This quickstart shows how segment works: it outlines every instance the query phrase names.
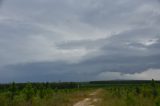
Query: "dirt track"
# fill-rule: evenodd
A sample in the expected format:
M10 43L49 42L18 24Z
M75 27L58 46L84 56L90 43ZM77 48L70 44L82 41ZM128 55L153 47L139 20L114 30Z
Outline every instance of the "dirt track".
M96 91L91 93L90 95L89 93L89 97L84 99L84 100L78 102L73 105L74 106L96 106L93 104L97 102L101 99L96 97L100 92L102 90L99 89L97 90Z

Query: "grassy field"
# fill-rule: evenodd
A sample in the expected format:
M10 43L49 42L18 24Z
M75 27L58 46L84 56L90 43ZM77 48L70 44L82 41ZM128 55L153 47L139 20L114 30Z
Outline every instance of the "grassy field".
M100 96L101 100L101 102L97 103L96 106L160 106L160 95L159 97L160 89L158 88L153 88L147 85L139 87L133 87L123 86L115 87L105 88L104 87L103 92Z
M8 84L1 84L0 87L0 106L74 106L74 104L85 99L90 99L90 103L94 106L160 106L160 86L159 82L155 82L154 80L150 81L146 82L148 83L141 83L137 82L137 84L136 84L132 82L126 82L128 83L120 82L117 83L113 82L108 84L103 82L103 83L96 82L92 83L34 83L18 84L14 83ZM90 105L85 105L88 106Z
M75 103L84 98L88 96L87 95L92 91L88 89L82 89L80 90L74 89L70 90L60 90L56 91L52 90L45 90L42 92L46 94L40 94L42 93L38 91L38 93L34 94L33 95L31 91L30 94L27 94L23 92L25 91L18 92L12 99L12 94L9 92L5 92L0 94L0 106L71 106Z
M59 84L57 82L56 87L55 84L49 84L54 86L46 87L45 84L33 84L29 83L25 84L19 84L11 83L13 84L5 85L5 89L4 90L4 85L1 85L0 96L0 106L71 106L75 103L84 98L93 90L89 88L79 88L79 89L72 86L71 85L70 83L66 84L63 83ZM24 85L24 87L20 87L23 85ZM65 84L65 89L64 87Z

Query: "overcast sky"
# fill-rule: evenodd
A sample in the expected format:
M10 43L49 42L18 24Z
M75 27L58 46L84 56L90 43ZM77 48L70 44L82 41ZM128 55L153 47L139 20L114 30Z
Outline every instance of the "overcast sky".
M78 81L101 80L133 79L155 79L160 80L160 0L3 0L0 5L0 82L7 82L16 81L20 82L31 81Z

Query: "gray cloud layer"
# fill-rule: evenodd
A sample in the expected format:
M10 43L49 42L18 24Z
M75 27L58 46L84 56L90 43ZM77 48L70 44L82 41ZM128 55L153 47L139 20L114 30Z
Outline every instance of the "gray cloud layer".
M16 80L14 81L56 81L60 80L69 81L89 80L112 79L127 79L131 76L132 79L149 79L149 74L152 72L158 73L160 68L160 1L158 0L118 0L63 0L16 0L12 1L8 0L9 1L3 1L0 10L0 81L5 82ZM152 77L157 78L156 74L152 74Z

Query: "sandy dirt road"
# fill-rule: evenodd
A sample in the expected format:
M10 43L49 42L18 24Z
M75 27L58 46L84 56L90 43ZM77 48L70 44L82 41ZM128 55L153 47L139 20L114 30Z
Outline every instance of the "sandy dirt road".
M89 97L86 98L81 101L78 102L73 105L74 106L96 106L93 104L101 100L99 99L101 98L97 98L97 96L101 91L101 89L100 89L96 90L96 91L91 93L90 95L89 93Z

